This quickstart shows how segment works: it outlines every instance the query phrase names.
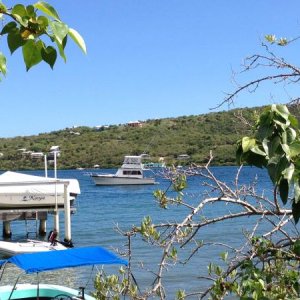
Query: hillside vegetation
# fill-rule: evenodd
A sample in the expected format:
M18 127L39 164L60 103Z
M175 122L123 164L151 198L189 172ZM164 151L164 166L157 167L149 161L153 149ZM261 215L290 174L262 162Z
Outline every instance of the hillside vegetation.
M126 124L107 126L96 128L87 127L69 128L49 133L42 133L36 136L29 136L0 139L0 151L3 155L0 159L0 170L44 169L43 158L33 159L23 154L21 148L30 151L47 153L52 145L60 145L61 155L58 159L58 168L62 169L83 168L91 168L95 165L100 165L101 168L118 167L122 162L124 155L138 155L144 153L150 154L151 161L157 162L160 157L164 157L165 161L168 165L174 164L203 163L207 162L210 150L212 150L215 165L235 165L235 150L236 142L241 136L246 135L249 128L237 116L242 116L253 124L254 116L262 108L235 110L223 112L215 112L207 114L144 121L143 127L130 127ZM182 154L188 154L190 158L184 161L180 161L176 158Z

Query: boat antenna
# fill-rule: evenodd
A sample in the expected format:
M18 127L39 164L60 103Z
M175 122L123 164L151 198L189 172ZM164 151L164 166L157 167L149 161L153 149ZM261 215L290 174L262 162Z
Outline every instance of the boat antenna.
M149 148L153 146L154 144L155 135L154 137L153 135L150 141L146 147L142 154L148 154L149 152Z

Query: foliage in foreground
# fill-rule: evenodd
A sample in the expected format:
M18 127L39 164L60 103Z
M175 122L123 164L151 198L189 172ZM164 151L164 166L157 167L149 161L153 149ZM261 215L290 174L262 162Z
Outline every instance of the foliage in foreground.
M215 247L223 251L220 256L221 261L212 257L212 261L208 267L208 273L201 276L192 274L185 280L191 280L195 275L201 284L205 281L208 288L194 291L190 291L182 289L176 292L176 299L222 299L226 297L237 297L241 299L296 299L300 297L300 275L299 271L300 247L299 235L293 217L299 213L293 204L294 198L287 197L289 201L281 204L277 199L276 181L272 181L275 191L260 190L256 182L240 183L239 177L244 168L238 169L234 182L222 182L214 174L209 163L203 166L194 166L183 171L175 168L163 175L171 181L169 189L156 191L154 195L158 204L162 209L167 210L182 208L183 212L180 220L163 223L154 223L150 216L144 218L140 226L134 226L131 231L122 233L131 240L138 236L148 243L149 250L161 254L157 270L153 264L149 272L154 275L152 279L153 285L144 291L134 288L135 283L127 276L129 282L134 293L128 293L124 286L121 293L113 299L119 299L123 293L132 299L147 299L151 297L162 299L169 299L170 291L167 284L167 279L171 272L178 273L178 266L191 263L196 270L202 251L209 251ZM212 226L220 226L219 230L223 231L222 226L228 222L233 226L246 217L247 221L243 233L244 239L237 245L227 244L225 240L215 240L211 236L207 241L204 237L207 229ZM270 142L277 137L278 131L277 112L284 112L288 119L292 119L286 107L278 106L271 106L262 113L255 128L255 134L266 124L260 121L265 115L269 115L268 129L263 132L273 132L270 138ZM188 196L185 192L190 176L197 176L205 189L201 199L188 200ZM120 290L124 281L116 281L109 286L108 290ZM130 263L129 274L137 268L134 261L130 256ZM276 153L280 153L281 157L287 155L279 144ZM267 167L272 157L262 156L266 161L263 166ZM297 123L286 125L285 130L290 126L297 132ZM239 142L238 157L240 158L241 142ZM246 158L250 148L246 148L244 159ZM220 215L220 205L224 210ZM260 145L256 138L255 146ZM296 133L294 141L299 137ZM237 226L236 231L242 230ZM130 253L135 249L128 249ZM290 207L283 208L284 204ZM283 174L285 169L280 169Z
M53 70L57 57L57 52L66 62L65 48L68 36L73 39L76 44L86 53L86 49L85 42L77 31L66 24L62 21L54 7L44 1L40 1L32 5L25 5L18 3L9 8L2 2L0 2L0 16L2 21L3 27L0 33L1 37L7 35L7 44L12 55L18 48L22 48L22 54L27 71L44 60ZM0 74L5 76L7 71L6 58L4 54L0 51Z

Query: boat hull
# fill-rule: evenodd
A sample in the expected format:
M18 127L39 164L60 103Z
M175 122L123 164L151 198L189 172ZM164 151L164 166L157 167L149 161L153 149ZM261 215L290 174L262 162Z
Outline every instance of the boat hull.
M55 206L64 207L64 194L60 194L54 195L56 194L34 193L14 194L12 193L8 194L4 194L0 192L0 209L15 208L30 208L53 207L57 207ZM76 197L69 197L69 201L73 202Z
M26 240L28 241L20 242L12 242L0 241L0 253L2 256L9 257L17 254L28 253L42 252L49 251L62 250L66 250L67 248L59 243L56 244L58 245L53 245L49 242L34 240Z
M153 178L144 178L122 177L113 176L97 175L92 175L91 177L96 185L151 185L155 184L155 179Z
M2 286L0 288L0 296L1 300L15 299L41 299L45 300L48 299L52 299L59 295L61 296L58 298L67 299L67 297L73 298L80 299L79 291L71 288L59 285L49 284L38 284L40 285L32 284L17 284L17 285L11 296L12 289L13 291L14 286L10 285ZM83 299L90 300L95 300L95 298L89 295L85 294Z

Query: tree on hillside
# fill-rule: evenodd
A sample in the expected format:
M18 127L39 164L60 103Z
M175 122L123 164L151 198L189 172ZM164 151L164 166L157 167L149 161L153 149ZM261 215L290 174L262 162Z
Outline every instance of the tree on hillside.
M44 61L53 69L56 61L58 52L62 59L66 62L65 48L68 37L72 38L75 43L86 53L86 48L85 43L81 36L75 29L71 28L63 22L54 7L44 1L40 1L32 5L15 4L14 6L8 7L2 2L0 2L0 14L2 21L3 27L0 33L3 36L7 35L7 44L11 53L14 53L18 48L22 48L22 53L27 72L32 67ZM0 51L0 73L5 76L7 71L6 56Z
M210 166L213 154L205 166L194 166L184 171L173 169L164 175L170 179L170 186L168 190L156 190L155 199L162 209L174 209L181 207L185 212L179 221L166 220L162 223L154 223L150 216L144 218L140 226L134 226L130 231L123 233L128 239L129 249L130 271L135 269L131 257L134 250L132 240L138 236L148 243L148 250L154 253L161 253L157 269L154 264L150 271L153 276L153 285L140 292L132 279L123 272L118 276L110 277L103 274L95 280L99 300L104 295L118 298L120 294L127 293L134 299L147 299L152 296L161 299L171 299L168 295L167 278L172 271L178 272L177 266L191 264L196 268L200 261L202 252L214 253L214 247L219 248L219 260L212 256L212 263L208 266L207 273L199 271L195 277L182 278L183 282L199 280L199 287L204 280L208 288L192 290L178 289L176 295L177 299L222 299L227 296L236 296L240 299L298 299L300 295L300 240L297 226L300 216L300 130L298 121L285 105L273 105L266 108L257 118L256 123L252 125L252 134L237 141L237 160L241 167L237 170L235 178L232 182L225 182L217 178ZM300 74L298 68L290 64L270 51L268 46L264 45L267 54L251 56L243 71L257 70L260 66L272 72L242 85L225 99L226 104L242 91L270 81L277 83L297 83ZM271 183L271 191L259 190L257 182L260 177L251 182L240 182L240 176L244 163L267 170ZM211 226L219 226L221 232L228 222L236 234L242 230L239 245L205 237L205 231ZM190 201L185 191L188 176L196 176L206 189L202 196ZM289 42L284 39L277 40L272 36L267 36L267 41L285 46ZM241 229L239 220L247 217L247 226ZM290 104L295 104L298 100L293 98Z

